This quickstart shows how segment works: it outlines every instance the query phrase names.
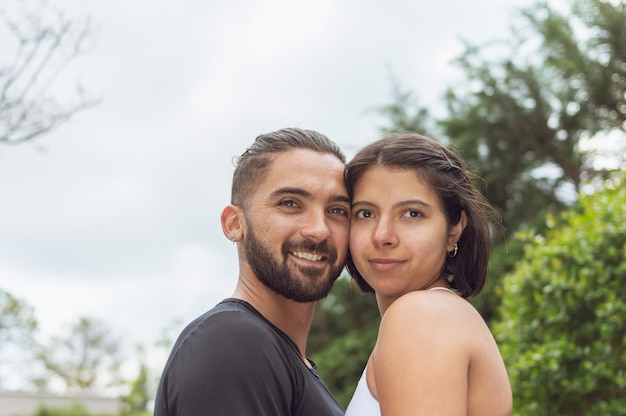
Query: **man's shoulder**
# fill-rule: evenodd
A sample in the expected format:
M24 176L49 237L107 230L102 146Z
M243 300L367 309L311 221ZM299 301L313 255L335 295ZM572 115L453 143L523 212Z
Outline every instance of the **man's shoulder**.
M183 367L190 371L196 371L205 370L209 367L214 370L223 366L230 368L235 362L242 366L262 367L264 360L274 359L283 356L286 351L284 343L262 317L239 302L231 302L227 301L221 303L197 318L186 326L177 339L172 349L168 362L168 367Z
M253 333L261 336L264 334L272 335L271 326L268 321L246 302L236 299L226 299L188 324L181 334L181 338L189 338L192 334L194 338L208 336L212 337L222 335L236 336L238 334L248 334Z
M275 350L282 354L293 348L292 343L285 334L273 325L251 306L244 301L236 299L226 299L188 324L182 331L173 348L175 352L181 350L206 354L207 350L217 354L238 354L240 350L251 349L257 351L266 350Z

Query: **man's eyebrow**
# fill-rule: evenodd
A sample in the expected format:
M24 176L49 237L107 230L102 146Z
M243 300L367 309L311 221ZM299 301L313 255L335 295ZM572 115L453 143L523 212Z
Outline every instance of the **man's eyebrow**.
M274 190L271 194L271 197L279 197L285 195L298 195L308 199L312 198L312 194L311 193L300 188L290 187L285 187Z
M286 195L297 195L309 199L313 199L313 194L301 188L291 187L284 187L275 190L271 193L271 197L280 197ZM345 203L350 204L350 198L346 195L334 195L329 198L329 202L341 202Z
M336 195L329 198L329 202L343 202L348 204L349 206L351 202L349 197L345 195Z

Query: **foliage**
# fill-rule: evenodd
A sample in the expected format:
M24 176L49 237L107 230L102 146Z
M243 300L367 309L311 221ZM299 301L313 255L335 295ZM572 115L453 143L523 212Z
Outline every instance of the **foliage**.
M350 399L376 340L380 318L378 309L374 296L370 294L361 294L356 284L352 282L348 276L344 275L338 279L328 297L318 303L309 337L308 351L312 358L319 366L319 373L340 403L346 406Z
M492 48L467 46L465 53L456 60L467 78L466 88L457 85L449 88L446 97L449 116L440 123L447 136L463 150L463 156L486 182L488 199L502 211L504 224L510 232L551 210L557 211L567 205L580 189L581 182L607 177L607 170L593 165L590 152L582 145L598 133L626 129L626 24L626 11L623 2L612 3L601 0L571 0L569 11L561 13L542 1L522 13L526 24L515 29L514 38L507 44L492 44ZM506 59L485 59L486 52L503 54L495 46L505 50Z
M11 37L15 51L11 62L0 62L0 144L18 144L31 140L48 132L60 125L78 112L97 104L97 100L88 97L81 85L76 85L73 102L61 103L53 90L57 88L65 92L58 77L67 70L68 65L82 53L91 28L90 19L70 20L64 13L45 1L20 1L19 6L9 7L8 3L0 4L0 16L4 21ZM4 56L8 58L11 52L5 50Z
M37 327L37 322L35 317L33 308L13 296L0 288L0 368L3 370L0 374L0 381L15 368L25 372L20 366L21 360L17 358L30 359L27 354L31 353L34 345L34 332Z
M432 120L428 110L419 106L411 92L403 90L399 84L394 79L392 93L392 103L376 108L379 114L388 118L390 122L390 126L381 128L382 134L397 133L414 132L426 135L431 135L432 127L431 128Z
M149 384L149 372L147 367L143 361L140 365L139 373L136 379L130 382L130 392L124 399L126 409L125 414L136 414L146 410L150 399L150 393L148 388Z
M152 398L151 381L151 373L146 363L146 355L144 347L137 347L137 351L139 358L139 366L138 373L135 379L126 382L129 388L129 392L123 397L124 407L124 415L138 415L147 411L148 405Z
M36 412L32 416L91 416L84 406L77 403L70 406L62 407L40 406Z
M352 397L358 381L366 365L367 361L376 341L378 330L378 325L372 324L361 330L352 330L339 336L325 348L313 356L314 361L321 363L319 372L321 377L330 387L337 400L346 407Z
M514 267L515 261L521 258L523 253L523 243L515 239L507 238L506 240L494 244L491 252L487 280L483 289L479 295L473 298L469 299L470 303L479 311L481 315L487 322L489 326L493 325L499 319L498 310L503 292L502 285L502 277L513 271Z
M113 416L115 415L105 414L98 415L91 413L89 413L86 408L82 405L78 403L75 403L69 406L57 407L44 405L40 406L37 410L32 416Z
M118 340L112 337L109 328L100 321L85 317L81 317L63 333L53 337L45 344L41 344L38 357L51 374L62 381L68 389L76 391L90 391L99 387L103 388L117 381L117 372L120 362L118 355Z
M36 412L33 416L90 416L89 412L85 408L85 407L77 403L70 406L62 407L40 406Z
M19 340L29 339L33 331L37 326L37 322L35 318L33 309L22 301L16 298L4 290L0 289L0 346L5 345L10 342L19 342Z
M496 326L496 334L508 367L514 391L516 414L537 416L562 414L573 415L626 415L626 300L623 295L626 279L626 177L622 174L620 181L607 182L607 188L592 195L582 195L578 204L561 215L547 217L548 230L544 235L528 232L520 236L526 243L524 258L518 263L514 272L506 277L502 311L502 321Z
M359 288L351 279L349 275L344 274L337 280L328 296L317 303L316 309L308 341L307 349L310 353L314 353L324 348L338 336L344 335L350 330L355 329L359 330L370 326L372 322L376 322L380 320L378 308L374 297L370 294L362 294Z

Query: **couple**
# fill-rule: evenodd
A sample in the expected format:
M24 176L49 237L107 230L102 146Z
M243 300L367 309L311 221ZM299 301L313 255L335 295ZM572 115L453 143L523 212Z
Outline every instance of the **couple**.
M240 270L233 298L226 299L187 326L176 341L159 383L154 416L242 415L344 415L344 411L319 377L314 363L306 357L305 347L316 301L326 296L345 265L363 291L375 292L381 317L378 339L347 410L347 415L509 415L513 401L504 364L492 335L477 311L464 299L480 293L486 276L489 248L489 206L473 184L471 175L456 155L433 140L416 134L391 135L365 147L346 165L342 150L325 136L311 130L285 129L260 136L239 158L233 177L231 203L222 211L221 222L225 236L237 245Z

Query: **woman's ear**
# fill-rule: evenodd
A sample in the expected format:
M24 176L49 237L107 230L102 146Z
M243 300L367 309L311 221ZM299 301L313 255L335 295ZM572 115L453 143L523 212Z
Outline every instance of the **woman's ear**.
M466 213L462 209L459 222L455 225L450 228L450 232L448 238L448 243L447 247L448 251L453 251L455 245L460 239L464 230L467 225L467 218Z
M227 205L223 210L221 214L221 221L222 229L224 234L228 239L234 243L238 241L242 238L243 234L243 216L240 208L236 206L232 205Z

